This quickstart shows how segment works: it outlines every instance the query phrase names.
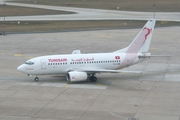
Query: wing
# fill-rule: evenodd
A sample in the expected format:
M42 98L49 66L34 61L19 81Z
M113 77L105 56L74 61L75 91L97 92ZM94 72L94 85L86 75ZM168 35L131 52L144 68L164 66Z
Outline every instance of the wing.
M134 71L120 70L112 70L104 69L100 69L94 68L96 69L90 69L76 70L73 71L80 71L90 73L136 73L140 74L141 73L145 73L142 71Z
M149 53L143 53L138 56L140 58L144 58L157 57L171 57L171 55L152 55Z
M94 72L99 73L97 72L102 73L142 73L142 71L133 71L119 70L111 70L101 69L97 69L95 70L84 70L87 72Z

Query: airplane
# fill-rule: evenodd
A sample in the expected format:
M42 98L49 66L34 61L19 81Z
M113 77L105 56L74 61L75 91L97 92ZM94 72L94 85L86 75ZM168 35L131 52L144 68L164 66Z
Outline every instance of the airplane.
M122 49L113 52L107 53L98 53L82 54L80 50L75 50L70 54L56 55L42 56L30 59L23 64L18 67L17 70L28 75L29 76L33 76L35 81L39 81L39 78L36 76L43 75L55 75L64 74L66 75L66 79L68 82L85 81L90 77L90 81L95 82L97 81L97 77L95 75L98 73L120 73L124 72L133 73L142 73L138 71L132 71L118 70L124 68L125 68L143 61L148 58L153 57L157 57L160 55L152 55L148 52L150 45L150 44L156 21L155 19L151 19L147 21L147 22L141 30L130 44L126 47Z

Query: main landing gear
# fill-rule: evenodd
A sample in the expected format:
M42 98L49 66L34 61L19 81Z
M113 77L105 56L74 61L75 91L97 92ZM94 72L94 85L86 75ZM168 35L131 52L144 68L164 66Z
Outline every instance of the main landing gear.
M35 82L38 82L39 80L38 76L37 78L36 76L34 79Z
M97 77L95 77L95 74L92 74L92 76L90 76L90 81L92 82L96 82L97 81Z

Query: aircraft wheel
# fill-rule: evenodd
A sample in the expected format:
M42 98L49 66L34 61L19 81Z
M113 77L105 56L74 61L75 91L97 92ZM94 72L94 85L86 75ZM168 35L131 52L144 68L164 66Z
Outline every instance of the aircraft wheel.
M38 79L40 78L36 77L33 79L37 82L40 80Z
M97 81L97 77L93 76L91 76L90 79L91 82L96 82Z

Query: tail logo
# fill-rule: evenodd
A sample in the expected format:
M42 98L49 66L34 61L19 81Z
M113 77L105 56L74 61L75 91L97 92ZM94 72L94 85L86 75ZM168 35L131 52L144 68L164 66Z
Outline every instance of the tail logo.
M147 30L147 34L145 34L145 39L143 43L144 44L147 39L148 36L152 30L153 29L150 29L146 27L144 27L143 30Z
M129 47L126 53L138 53L138 51L142 48L146 41L148 37L152 31L152 29L150 28L144 27L141 32L132 43Z

